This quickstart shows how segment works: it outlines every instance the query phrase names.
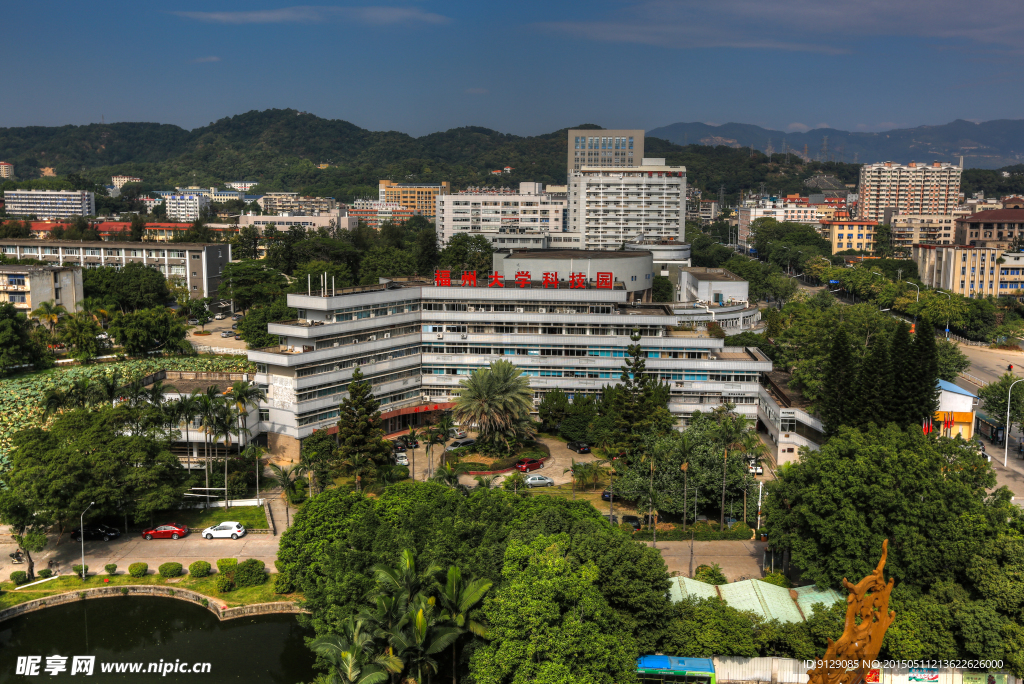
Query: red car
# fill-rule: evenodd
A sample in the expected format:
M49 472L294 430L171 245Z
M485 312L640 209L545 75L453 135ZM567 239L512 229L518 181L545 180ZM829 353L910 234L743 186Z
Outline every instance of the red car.
M539 469L543 467L543 462L536 459L522 459L516 462L516 469L521 472L530 472Z
M187 526L170 523L153 528L144 530L142 533L143 539L150 540L156 538L165 538L176 539L186 536L189 530Z

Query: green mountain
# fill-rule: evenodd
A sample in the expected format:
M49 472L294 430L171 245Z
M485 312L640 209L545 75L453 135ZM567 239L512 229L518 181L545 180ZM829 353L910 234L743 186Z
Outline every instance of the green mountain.
M143 191L183 185L208 186L234 180L257 180L261 191L288 190L346 200L377 196L377 181L386 177L399 182L450 182L458 190L470 185L511 186L526 181L560 184L566 183L567 128L540 136L522 137L478 127L463 127L416 138L403 133L368 131L343 120L332 120L293 110L271 110L234 115L190 131L169 124L121 123L55 127L0 128L0 159L13 163L19 180L30 180L51 169L59 176L74 176L74 184L109 184L111 175L124 174L143 177ZM689 184L716 196L722 186L729 200L764 183L766 191L782 193L808 192L803 181L819 172L830 173L846 183L856 183L858 167L852 164L807 162L794 155L767 156L731 145L679 144L648 136L645 154L687 167ZM513 166L513 173L494 175L491 171Z

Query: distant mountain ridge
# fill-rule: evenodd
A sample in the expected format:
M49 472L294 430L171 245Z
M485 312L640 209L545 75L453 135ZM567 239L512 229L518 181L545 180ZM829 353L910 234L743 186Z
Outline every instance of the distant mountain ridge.
M806 132L787 132L767 129L751 124L729 123L717 126L700 123L676 123L648 131L646 136L662 138L676 144L728 145L734 147L751 147L766 153L770 144L775 154L784 153L786 145L792 152L803 156L805 145L809 160L873 163L882 161L927 163L935 160L958 162L962 154L966 167L992 169L1018 164L1024 159L1024 120L996 120L979 123L959 119L947 124L900 129L874 133L852 132L829 128L814 129ZM821 160L822 145L827 135L827 159Z

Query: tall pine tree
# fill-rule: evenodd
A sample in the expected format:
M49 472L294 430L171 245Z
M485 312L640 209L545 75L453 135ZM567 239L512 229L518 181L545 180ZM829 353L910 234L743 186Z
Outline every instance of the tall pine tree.
M854 398L850 411L851 421L863 426L872 423L879 426L883 426L893 419L891 411L893 378L888 341L880 335L875 337L860 369L857 385L853 392Z
M914 400L912 404L913 412L908 418L911 423L921 424L927 417L933 417L938 408L939 392L937 385L938 377L938 355L934 332L934 327L930 321L923 320L915 335L914 348L914 364L916 372L916 378Z
M857 373L845 327L840 326L834 334L828 358L826 362L819 403L819 411L827 436L835 435L840 426L850 424L855 405Z
M913 409L917 392L917 373L915 365L915 350L909 327L905 322L901 322L894 333L891 341L889 355L892 368L892 383L890 393L890 420L903 427L916 421L911 417L916 415Z
M644 439L651 434L658 431L664 422L674 422L666 407L668 396L668 387L660 382L656 377L646 373L645 353L640 344L641 337L638 330L634 328L630 338L632 344L627 347L628 358L621 370L620 382L612 396L614 414L613 443L630 457L639 453Z
M373 397L371 383L363 380L361 370L357 367L354 372L348 390L350 395L340 403L340 416L338 422L339 437L338 456L342 461L347 460L356 455L367 457L379 464L386 463L391 451L391 446L384 438L385 433L378 401Z

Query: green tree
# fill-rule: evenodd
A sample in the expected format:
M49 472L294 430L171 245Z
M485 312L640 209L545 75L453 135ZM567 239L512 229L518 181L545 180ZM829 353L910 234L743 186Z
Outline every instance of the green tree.
M269 304L253 306L239 322L238 329L241 336L246 342L249 349L258 349L278 345L281 337L268 333L268 324L273 321L294 320L297 315L297 311L287 306L283 299L278 299Z
M92 268L83 270L83 288L86 297L93 297L104 302L110 302L123 312L132 311L164 305L170 297L166 280L160 272L153 268L139 263L128 263L118 270L112 267Z
M719 598L701 599L688 597L673 606L661 648L666 652L685 657L701 657L730 656L753 657L759 655L756 643L754 626L750 616L728 605Z
M364 381L362 371L357 367L353 373L348 390L348 395L339 405L338 436L339 443L337 451L338 457L343 461L359 456L371 459L374 463L381 464L386 463L391 453L391 446L384 438L384 432L379 403L373 396L370 382Z
M59 338L62 343L71 350L71 356L81 362L86 363L98 356L103 348L102 342L96 338L102 331L90 316L82 314L76 314L63 319L59 332Z
M478 277L492 270L492 258L493 248L489 240L481 235L472 235L460 234L452 237L439 255L438 266L439 268L455 272L472 271L478 272Z
M660 275L655 275L652 287L652 298L654 302L675 302L675 289L672 282L668 277Z
M612 396L614 411L614 431L612 439L615 447L625 451L629 458L639 454L640 445L646 435L663 433L674 425L674 419L667 410L668 388L646 372L646 355L640 343L641 337L638 330L634 329L630 337L632 344L625 349L628 357L621 370L620 382Z
M912 405L912 410L908 418L911 423L919 424L925 419L933 416L938 407L939 390L937 384L939 377L939 362L935 335L931 332L933 327L928 320L922 320L920 328L920 332L916 334L913 347L914 365L908 370L913 373L914 401Z
M14 305L8 302L0 303L0 374L6 374L17 367L33 364L44 356L45 352L35 341L30 334L31 325L27 317L15 309Z
M555 432L568 415L570 406L567 395L560 389L556 389L546 393L538 406L538 415L546 431Z
M270 305L285 292L287 281L282 273L259 261L241 261L228 263L224 266L218 291L220 297L233 300L235 307L247 315L249 309L257 305Z
M128 241L135 242L140 242L144 240L146 236L146 232L147 228L145 219L139 214L132 215L132 217L129 229Z
M359 285L366 285L377 284L379 278L395 277L412 275L416 269L415 263L411 255L406 251L392 247L380 246L372 249L364 255L360 263L359 272Z
M831 345L822 380L822 390L819 405L819 412L827 434L835 434L841 426L849 423L856 410L856 365L846 332L845 327L840 327L832 336Z
M232 254L233 258L239 261L253 261L259 259L259 250L261 238L258 228L250 224L241 227L237 233L230 240L232 247Z
M352 286L354 282L351 272L346 264L336 264L321 260L313 260L297 266L293 274L294 280L288 288L288 292L302 294L311 289L318 292L321 288L321 279L326 272L327 276L327 288L339 289Z
M479 637L486 637L487 631L484 624L473 618L472 612L478 605L493 585L490 581L480 578L469 580L463 579L459 566L451 566L448 570L445 583L437 586L438 603L448 616L452 623L460 630ZM452 681L456 684L456 676L459 645L457 641L452 644Z
M894 385L894 376L893 367L890 361L889 342L884 336L876 336L873 341L867 356L858 373L856 385L851 391L852 400L848 415L851 425L864 425L872 422L878 425L884 425L893 419L894 409L891 392Z
M30 316L48 327L52 334L53 333L62 316L68 313L64 305L56 304L52 301L42 301L37 308L31 312Z
M351 616L341 624L340 634L318 637L309 644L312 650L327 661L331 669L331 673L327 679L327 684L382 684L388 680L388 675L401 672L403 664L401 659L382 650L373 634L372 626Z
M475 370L469 377L460 381L460 387L453 411L454 419L463 425L476 425L478 432L479 440L486 443L498 443L509 444L511 440L532 437L534 430L530 417L533 396L528 377L522 374L522 370L506 360L498 360L491 363L489 367Z
M117 312L109 325L109 332L116 342L123 347L125 354L133 356L144 356L153 350L179 354L193 354L195 349L187 342L187 331L181 319L168 309L160 307L125 313Z
M506 549L502 584L494 596L486 601L484 612L489 624L490 641L473 653L472 666L476 682L494 684L531 681L546 682L588 682L605 683L634 681L638 647L635 641L620 631L619 621L596 585L598 568L590 563L578 564L570 560L562 550L568 541L563 537L539 537L530 545L514 539Z
M1014 387L1013 383L1020 378L1006 371L997 382L987 384L978 391L984 411L987 415L1001 424L1006 421L1008 403L1009 401L1009 410L1010 430L1015 424L1019 427L1024 425L1024 382ZM1011 398L1011 386L1013 394Z

